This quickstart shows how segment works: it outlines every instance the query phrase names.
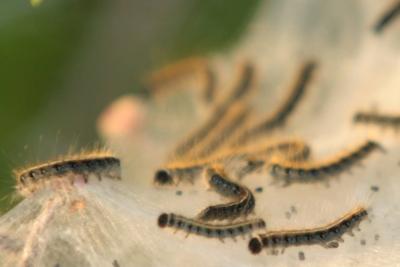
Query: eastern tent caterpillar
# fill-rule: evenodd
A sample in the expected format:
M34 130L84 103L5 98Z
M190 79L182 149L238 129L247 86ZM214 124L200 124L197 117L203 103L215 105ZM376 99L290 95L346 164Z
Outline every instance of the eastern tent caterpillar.
M228 219L232 220L242 215L246 216L254 210L255 204L255 199L253 195L249 189L231 181L223 177L223 174L212 169L208 169L207 172L207 178L210 185L213 188L222 195L229 197L233 197L238 200L225 204L210 206L203 210L196 218L200 220L206 221L211 220L223 220Z
M239 101L243 101L243 98L250 93L253 86L254 76L254 69L253 65L249 64L245 64L242 69L241 78L236 86L225 96L220 101L216 103L214 108L211 113L211 116L197 129L193 132L182 142L178 145L173 153L175 157L182 157L192 150L196 144L203 140L220 122L226 115L226 114L234 102Z
M270 165L270 172L273 177L278 178L282 178L285 180L285 184L289 184L292 182L307 182L318 181L323 177L336 175L350 168L362 160L375 150L383 148L376 142L372 141L368 141L366 142L349 153L339 156L333 158L324 162L314 162L310 163L306 162L302 163L291 162L286 160L280 160Z
M400 15L400 1L397 1L397 3L395 3L384 13L382 17L381 16L374 26L374 30L376 34L383 32L383 31L389 24L393 22L396 17Z
M324 247L329 248L337 247L339 245L335 242L330 241L342 241L342 235L347 232L351 234L352 229L354 228L368 215L366 209L362 207L357 207L352 211L333 222L325 226L312 229L281 231L270 231L265 234L260 234L259 237L253 238L249 241L248 246L249 250L254 254L258 254L262 248L270 248L273 250L278 247L284 248L290 246L311 245L318 244Z
M254 219L236 223L224 224L210 224L204 223L191 219L178 215L171 213L162 213L158 218L158 224L160 228L169 227L176 228L177 230L181 229L188 233L188 234L193 233L201 236L210 237L214 237L222 239L226 237L235 237L239 235L243 235L252 231L265 228L266 225L263 219Z
M89 175L92 174L96 175L100 181L102 175L114 179L121 179L120 174L120 160L107 151L94 151L94 152L78 154L69 156L56 160L13 171L17 180L17 190L23 195L29 192L35 191L38 185L53 177L62 177L66 176L70 178L71 175L81 175L86 183Z
M248 129L243 131L236 139L235 143L239 143L247 142L264 133L267 133L276 128L284 125L290 115L294 110L304 94L306 88L309 84L316 68L316 64L313 62L308 62L303 65L300 71L296 81L290 93L286 98L284 102L280 105L274 113L266 118L258 122L253 126Z
M379 114L374 112L358 112L354 115L353 119L354 123L373 124L383 127L384 127L388 126L397 128L400 127L400 115Z

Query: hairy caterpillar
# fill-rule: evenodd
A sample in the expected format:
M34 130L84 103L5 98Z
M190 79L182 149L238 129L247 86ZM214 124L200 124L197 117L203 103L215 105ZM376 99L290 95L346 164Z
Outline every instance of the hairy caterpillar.
M162 213L158 218L158 225L162 228L166 227L170 227L183 230L189 234L192 233L203 236L208 237L216 237L222 239L226 237L234 237L248 233L252 232L254 230L263 229L266 225L263 219L255 219L236 223L222 224L210 224L204 223L178 215L171 213Z
M210 206L203 210L196 218L200 220L206 221L211 220L221 220L230 219L232 220L242 215L246 216L254 210L255 204L255 199L253 195L249 189L231 181L225 178L219 173L212 169L210 169L207 174L208 176L208 181L211 187L221 194L230 197L234 197L238 200L225 204Z
M282 160L271 164L270 169L270 174L276 178L283 178L286 185L287 185L293 182L306 182L319 181L323 177L336 175L346 170L362 160L375 150L383 148L376 142L372 141L368 141L366 142L349 153L344 155L338 156L330 160L324 162L308 163L309 162L299 163Z
M82 176L86 183L90 174L95 174L100 181L104 173L106 177L114 179L121 179L120 174L120 160L112 155L111 153L104 151L95 151L93 152L73 155L26 168L13 171L17 180L17 189L23 195L29 192L33 192L38 185L53 177L66 177L71 178L71 176L78 175Z
M282 231L270 231L265 234L261 234L257 237L251 239L248 244L249 250L254 254L258 254L263 247L273 249L279 247L285 248L290 246L311 245L318 244L328 248L333 248L339 245L336 243L331 241L342 241L341 235L347 232L351 233L351 230L357 226L368 214L365 208L361 207L357 207L352 211L333 222L327 225L313 229Z

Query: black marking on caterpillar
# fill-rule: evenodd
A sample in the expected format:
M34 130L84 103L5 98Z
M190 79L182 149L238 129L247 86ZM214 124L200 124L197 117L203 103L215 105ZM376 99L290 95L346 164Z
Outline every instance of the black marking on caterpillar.
M204 170L213 164L219 163L223 165L229 162L239 163L233 165L238 166L234 171L233 176L240 178L262 168L265 164L265 160L272 155L278 155L289 160L294 160L301 161L307 159L310 153L310 149L304 142L297 140L280 140L273 142L269 142L265 144L258 144L253 146L237 147L232 148L202 159L194 160L185 160L172 162L157 170L154 176L154 182L159 185L171 185L175 183L178 183L183 179L192 183L198 177L202 174ZM246 164L238 164L243 161Z
M254 219L236 223L222 224L210 224L204 223L178 215L171 213L162 213L158 218L158 226L162 228L167 227L184 230L188 234L192 233L198 235L208 237L212 237L222 239L226 237L231 237L233 238L239 235L243 235L252 231L265 228L266 225L263 219Z
M59 160L52 161L19 170L15 170L14 173L17 180L17 188L20 193L24 195L26 193L35 191L36 186L54 177L66 177L71 178L71 175L79 175L83 177L85 183L87 182L90 174L93 174L97 176L100 181L102 176L103 176L113 179L121 180L120 171L120 160L107 152L92 152L94 153L80 154L66 157Z
M400 127L400 115L380 114L379 114L375 112L358 112L354 115L353 119L354 123L367 124L374 124L383 127L392 127L396 128Z
M212 115L195 131L181 143L175 148L174 156L179 157L185 156L189 152L215 128L226 115L229 109L235 101L243 101L243 99L251 90L253 84L254 76L254 67L250 64L246 64L243 68L240 81L233 89L228 96L225 97L220 103L216 103L215 109L211 112Z
M312 229L299 230L281 231L270 231L265 234L261 234L257 237L251 239L248 244L249 251L254 254L258 254L262 248L270 248L274 250L279 247L283 249L290 246L311 245L317 244L327 248L334 248L338 246L337 241L343 241L342 235L347 232L352 236L352 229L358 226L358 225L368 214L365 208L361 207L357 207L357 208L335 221L325 226Z
M196 218L203 221L216 220L223 220L228 219L232 220L240 216L246 216L254 210L255 204L255 199L253 195L249 189L234 182L230 181L214 171L215 170L209 170L209 182L210 186L216 190L219 194L229 197L235 197L237 200L229 203L211 206L208 207L202 211L200 213Z
M380 34L384 29L388 27L388 25L394 21L396 17L398 17L400 14L400 1L398 1L392 5L383 15L383 16L379 18L379 19L374 26L374 31L376 34Z
M112 265L114 267L120 267L120 266L117 260L113 260Z
M241 143L249 141L262 134L267 133L276 128L284 125L292 112L294 111L297 105L300 101L305 92L306 88L312 79L316 65L314 62L309 62L303 65L294 87L291 92L281 106L274 112L272 116L268 116L267 118L262 120L250 128L246 130L237 138L236 143Z
M362 160L366 157L373 151L378 149L383 150L381 146L376 142L372 141L368 141L350 153L345 155L323 163L295 163L288 161L284 161L271 164L270 169L271 175L276 178L283 178L286 186L293 182L308 182L319 181L323 177L333 176L343 172Z

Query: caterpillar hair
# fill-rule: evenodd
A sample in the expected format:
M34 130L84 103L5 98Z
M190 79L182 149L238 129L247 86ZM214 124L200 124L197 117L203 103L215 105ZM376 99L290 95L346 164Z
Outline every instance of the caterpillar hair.
M251 253L258 254L262 248L269 248L274 249L278 247L284 248L290 246L311 245L318 244L326 248L334 248L338 246L338 243L333 241L342 241L342 235L347 232L351 234L352 229L358 226L361 221L366 218L368 214L366 209L362 207L357 207L352 211L333 222L325 226L315 228L315 229L281 231L270 231L265 234L261 234L257 237L251 239L248 244L248 247Z

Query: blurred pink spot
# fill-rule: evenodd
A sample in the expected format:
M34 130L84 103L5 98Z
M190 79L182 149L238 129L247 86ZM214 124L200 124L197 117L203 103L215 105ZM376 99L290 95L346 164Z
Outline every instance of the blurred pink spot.
M142 128L145 118L145 107L143 102L139 98L129 95L118 98L112 103L99 117L97 124L98 130L101 135L106 138L128 138L133 136Z

